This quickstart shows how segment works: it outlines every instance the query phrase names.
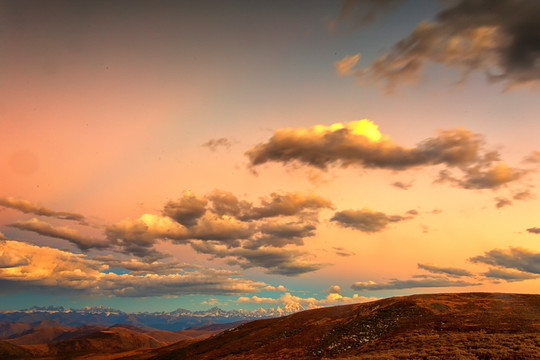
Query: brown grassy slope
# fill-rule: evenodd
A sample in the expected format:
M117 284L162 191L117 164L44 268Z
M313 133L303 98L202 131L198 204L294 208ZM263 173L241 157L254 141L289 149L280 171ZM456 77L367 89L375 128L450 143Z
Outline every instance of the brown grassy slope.
M373 302L305 311L282 318L254 321L211 338L187 346L180 344L178 350L171 346L163 349L151 359L229 359L311 359L334 358L362 359L401 358L522 359L540 359L540 295L467 293L453 294L418 295L385 299Z

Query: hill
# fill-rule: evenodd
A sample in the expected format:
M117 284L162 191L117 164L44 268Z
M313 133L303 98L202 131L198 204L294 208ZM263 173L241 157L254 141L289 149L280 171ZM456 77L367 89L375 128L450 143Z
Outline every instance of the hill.
M279 318L254 321L237 327L205 340L194 343L181 342L131 359L153 359L157 360L176 359L247 359L252 360L275 359L408 359L412 358L439 359L453 358L466 359L540 359L540 295L500 294L490 293L416 295L385 299L374 302L310 310Z

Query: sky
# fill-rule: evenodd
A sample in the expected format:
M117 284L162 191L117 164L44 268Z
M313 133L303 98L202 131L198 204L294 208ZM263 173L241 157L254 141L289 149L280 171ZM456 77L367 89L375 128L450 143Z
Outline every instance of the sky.
M295 1L74 1L0 0L0 297L0 311L50 305L77 308L102 304L126 311L171 311L179 307L196 310L217 306L225 309L282 307L292 301L307 308L345 304L418 293L489 291L495 292L536 293L540 287L539 147L540 121L540 4L528 0L408 1L395 0Z

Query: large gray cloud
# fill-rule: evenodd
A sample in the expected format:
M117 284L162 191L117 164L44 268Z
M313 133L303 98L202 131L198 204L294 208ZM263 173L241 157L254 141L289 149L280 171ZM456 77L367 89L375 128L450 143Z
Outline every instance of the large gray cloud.
M364 282L356 282L350 287L354 290L360 291L381 290L392 290L416 288L437 287L464 287L480 285L479 283L475 283L459 280L451 280L445 277L437 277L428 277L424 278L403 280L393 279L384 283L377 283L372 281Z
M222 245L214 244L209 242L193 241L192 246L198 252L212 255L217 258L227 258L230 265L238 265L245 269L255 267L260 267L265 268L268 274L273 274L289 276L296 276L321 269L325 264L313 262L307 258L307 253L301 251L290 249L270 247L260 247L255 249L245 248L228 248Z
M412 218L411 216L390 215L380 212L373 211L368 209L363 209L361 210L345 210L337 212L334 215L330 220L337 223L341 226L351 228L368 233L373 233L382 231L391 223L398 222Z
M346 167L354 165L370 168L376 168L396 170L406 170L417 167L426 166L444 165L445 169L441 171L438 181L449 182L457 186L470 189L496 188L521 178L528 172L512 168L500 161L500 154L495 151L485 151L484 146L484 137L463 128L439 131L438 135L420 142L414 147L404 147L395 143L387 136L382 135L375 124L367 120L361 120L342 124L334 124L330 126L315 126L311 128L285 129L278 129L268 141L257 145L246 152L252 167L269 162L289 163L295 162L323 169L331 165Z
M423 264L419 263L417 266L421 269L425 270L432 273L439 274L447 275L453 277L473 276L471 275L473 274L464 269L449 267L441 267L436 265L430 264Z
M112 244L106 240L87 236L74 229L65 226L61 227L57 227L45 222L39 220L35 218L25 221L19 221L7 225L7 226L17 228L21 230L31 231L46 236L66 240L77 246L80 249L84 251L91 249L103 249L111 247Z
M516 247L512 247L508 249L495 249L487 252L483 255L474 257L469 260L475 263L482 263L495 266L499 266L504 268L513 269L534 274L540 274L540 253L528 249Z
M532 228L527 228L526 231L533 234L540 234L540 228L538 227L530 227Z
M59 219L72 220L83 222L85 218L83 215L77 213L60 211L55 211L36 203L21 199L17 199L12 197L0 197L0 206L2 206L20 211L24 213L29 213L42 216L54 217Z
M464 79L471 72L484 71L490 81L503 82L507 87L526 84L537 84L540 79L540 68L538 64L540 57L540 2L525 0L462 0L457 2L447 2L448 7L438 14L434 22L424 21L415 28L413 32L394 45L391 50L378 58L366 67L353 72L358 78L384 86L390 92L397 86L405 83L418 81L424 68L429 63L435 63L460 70Z
M491 268L486 272L482 274L488 278L499 280L504 280L508 282L512 282L533 279L540 277L540 274L534 274L527 272L520 271L512 269L500 268Z

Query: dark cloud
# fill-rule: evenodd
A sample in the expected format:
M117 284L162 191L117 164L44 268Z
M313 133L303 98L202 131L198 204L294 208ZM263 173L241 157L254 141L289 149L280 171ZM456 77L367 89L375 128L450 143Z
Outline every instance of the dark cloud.
M212 255L217 258L227 258L230 265L237 265L245 269L255 267L261 267L266 269L266 273L288 276L296 276L321 269L325 264L316 263L307 259L307 253L295 250L271 247L260 247L256 249L242 248L228 248L222 245L213 244L209 242L196 241L192 241L192 247L198 252Z
M440 267L436 265L424 264L420 264L419 262L418 267L419 268L425 270L432 273L438 274L442 274L454 277L471 276L473 275L468 271L464 269L455 268L449 267Z
M495 199L496 203L496 205L495 203L496 208L501 208L507 206L512 205L512 201L506 198L500 197L496 197Z
M491 267L487 272L483 273L484 276L495 279L500 280L504 280L508 282L512 282L533 279L540 277L540 275L527 272L517 271L519 270L500 268L495 269Z
M203 197L199 197L188 191L185 191L183 197L175 201L170 201L164 206L163 215L170 217L179 223L186 226L193 225L206 211L207 199Z
M296 215L304 211L316 211L320 209L332 207L332 203L329 201L319 196L312 194L305 195L300 193L289 193L281 194L273 193L267 198L261 198L261 206L253 206L248 209L246 213L241 216L242 219L249 220L280 216L291 216Z
M404 190L408 190L412 185L412 183L405 183L398 181L393 183L392 182L392 186L396 187L396 188Z
M112 244L103 239L97 239L82 234L78 231L68 227L56 227L46 222L41 221L35 218L27 221L20 221L6 225L7 226L37 233L41 235L57 238L69 241L80 249L84 251L91 249L101 249L110 248Z
M418 81L422 72L428 63L435 63L460 70L464 79L469 74L476 71L484 71L490 81L504 83L507 87L537 83L540 78L540 68L538 64L540 57L540 2L527 0L462 0L458 2L446 2L450 5L438 14L434 22L425 21L418 25L412 33L395 44L391 50L378 58L365 68L354 71L357 77L384 86L389 92L399 85Z
M514 194L513 197L514 200L526 200L531 199L534 197L530 190L523 190L525 191L520 191Z
M253 248L257 248L263 246L283 247L288 244L301 245L305 244L303 238L311 237L315 235L316 226L312 223L296 222L272 222L268 221L260 225L258 229L261 233L259 237L247 244L246 247Z
M540 228L538 227L534 227L526 229L527 232L534 234L540 234Z
M207 147L212 151L216 151L219 147L223 147L228 149L231 147L232 143L226 138L219 138L217 139L211 139L206 142L207 143L202 144L203 147Z
M272 161L285 164L295 162L323 169L331 165L345 167L356 165L368 168L376 168L396 170L407 170L416 167L442 165L447 167L441 171L438 181L450 183L468 189L477 189L496 188L522 178L528 171L508 167L505 163L500 161L498 151L484 151L484 138L479 134L475 134L463 128L440 131L436 137L426 139L410 149L394 143L389 137L380 134L375 124L367 120L361 120L348 123L325 126L318 125L311 128L287 129L278 129L266 143L259 144L246 152L252 167Z
M411 216L387 215L381 212L377 212L367 209L363 209L361 210L347 210L336 212L330 220L336 222L341 226L355 229L363 232L370 233L380 232L386 228L390 223L403 221L411 218Z
M335 254L341 256L345 257L357 255L354 252L348 251L345 249L341 247L333 247L334 251L335 249Z
M495 249L487 252L482 256L473 257L469 260L475 263L483 263L489 265L512 269L535 274L540 274L540 253L530 250L522 248L510 248L506 250L500 249Z
M458 280L453 280L443 277L427 277L422 279L415 279L403 280L393 279L385 283L377 283L372 281L364 282L356 282L350 287L354 290L360 291L383 290L392 290L416 288L437 287L464 287L482 285L478 283L474 283Z
M106 265L111 268L123 269L128 270L130 274L136 275L151 274L166 275L168 274L183 273L185 269L202 269L198 266L189 264L183 264L175 262L166 262L150 259L140 259L134 258L124 259L120 258L116 255L107 255L105 256L94 256L92 260L98 261Z
M54 211L42 206L42 205L25 200L13 198L14 197L0 197L0 206L2 206L20 211L24 213L29 213L42 216L54 217L59 219L68 220L72 220L76 221L83 222L85 218L83 215L75 213L70 212Z

